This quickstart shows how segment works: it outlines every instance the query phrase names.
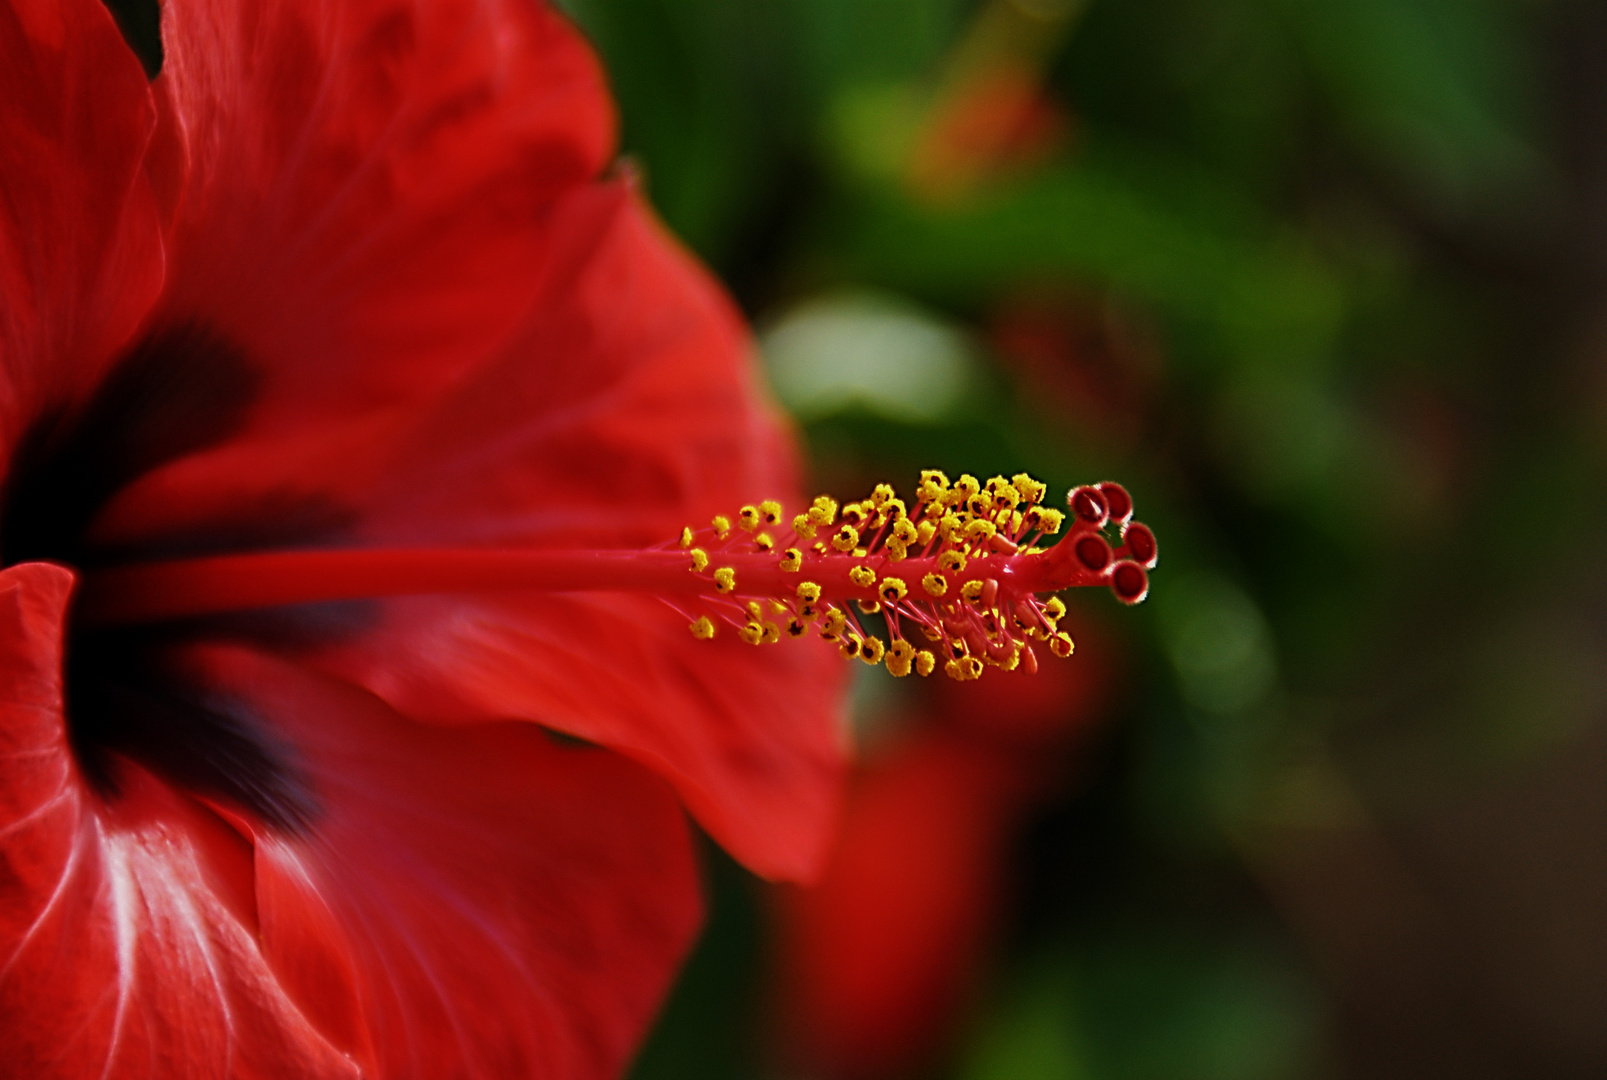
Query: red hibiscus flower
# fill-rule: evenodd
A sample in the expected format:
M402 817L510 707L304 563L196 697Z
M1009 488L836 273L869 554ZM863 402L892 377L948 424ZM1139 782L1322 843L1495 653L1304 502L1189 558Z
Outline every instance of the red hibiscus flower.
M653 543L736 503L791 491L791 446L752 385L741 322L711 283L660 232L625 183L600 178L612 151L612 115L595 61L561 18L525 0L167 1L163 13L164 70L151 84L97 0L0 1L0 716L0 1075L30 1077L592 1077L618 1071L698 922L697 884L681 808L760 874L801 876L817 861L839 767L838 660L818 641L755 653L730 636L703 643L639 581L579 577L561 592L496 589L482 575L284 607L206 602L207 580L186 578L187 617L91 614L120 603L119 577L158 561L266 551L329 552L389 572L384 552L625 549Z

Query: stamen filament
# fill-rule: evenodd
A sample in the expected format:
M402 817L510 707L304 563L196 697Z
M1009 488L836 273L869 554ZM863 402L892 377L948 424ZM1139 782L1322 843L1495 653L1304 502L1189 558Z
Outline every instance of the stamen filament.
M136 564L89 572L82 585L76 617L82 624L101 627L171 620L305 603L435 594L503 592L640 592L693 595L713 592L708 575L693 574L687 552L674 550L548 550L470 549L328 549L250 553ZM719 553L716 563L735 570L742 592L776 592L799 580L799 574L785 574L771 553ZM847 566L817 576L847 585Z
M1024 475L981 482L966 474L951 487L941 472L927 471L912 507L880 484L869 499L841 506L823 495L787 526L779 502L744 506L733 520L721 514L705 528L685 527L676 540L644 549L341 548L223 555L134 564L87 572L75 616L81 626L108 627L171 621L300 604L442 594L633 593L655 596L681 616L694 637L708 641L729 625L740 639L756 646L813 633L869 664L885 662L894 675L929 674L940 664L953 679L977 678L985 665L1036 670L1033 639L1060 656L1071 655L1073 639L1056 625L1067 609L1059 599L1039 597L1076 586L1106 585L1126 604L1143 600L1156 559L1154 535L1132 517L1132 500L1118 484L1073 488L1067 537L1046 549L1035 545L1068 522L1067 514L1040 505L1044 486ZM890 644L870 633L855 611L884 616Z
M647 592L657 595L695 595L713 592L709 574L694 573L688 553L680 550L380 549L359 548L261 552L142 563L88 572L82 585L76 616L82 625L102 627L164 621L307 603L435 594L503 592ZM807 553L798 571L786 571L772 552L720 552L714 553L709 566L735 570L736 592L741 595L786 595L803 579L819 583L827 600L876 599L876 587L856 584L850 574L858 566L883 564L881 556L860 559ZM1069 587L1081 580L1053 586L1039 556L1007 556L973 559L965 574L949 574L950 579L983 575L1020 580L1027 591ZM898 572L918 578L937 569L934 557L921 557L896 563Z

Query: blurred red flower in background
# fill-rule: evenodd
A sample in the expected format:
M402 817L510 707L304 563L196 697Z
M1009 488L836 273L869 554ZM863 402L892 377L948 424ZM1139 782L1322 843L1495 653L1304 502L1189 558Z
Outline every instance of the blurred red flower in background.
M968 1005L973 1005L1010 898L1012 844L1026 814L1065 786L1068 756L1104 714L1118 658L1112 638L1079 628L1076 663L1046 662L1035 676L1019 670L968 682L937 680L919 686L920 697L907 716L883 717L897 729L884 745L867 747L864 765L856 773L833 851L817 883L778 889L779 1009L786 1053L812 1074L844 1080L880 1080L917 1075L950 1048Z
M163 10L164 68L151 84L96 0L8 0L0 9L0 451L5 454L0 557L0 1073L23 1076L609 1076L625 1061L697 925L699 894L680 804L749 867L768 876L802 876L818 861L839 767L838 660L817 642L757 653L735 641L699 642L654 597L606 594L433 596L318 605L114 629L75 624L71 596L80 577L178 555L287 548L636 546L673 536L684 521L793 489L792 446L753 386L742 323L708 278L667 240L624 182L597 179L613 151L613 118L595 60L564 21L532 3L169 0Z

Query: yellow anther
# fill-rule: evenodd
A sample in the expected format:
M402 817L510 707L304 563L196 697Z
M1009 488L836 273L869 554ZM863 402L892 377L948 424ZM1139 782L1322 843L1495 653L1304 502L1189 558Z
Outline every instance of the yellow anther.
M995 476L988 481L987 490L993 505L996 509L1008 507L1012 509L1019 504L1022 498L1022 494L1012 483L1001 476Z
M756 644L806 636L811 624L843 652L871 664L883 664L897 677L943 669L953 678L970 682L991 665L1007 671L1037 665L1024 643L1041 641L1058 656L1069 656L1075 646L1057 624L1066 611L1063 600L1049 599L1039 606L1011 591L1010 558L1040 549L1024 544L1062 529L1070 514L1041 506L1048 488L1026 474L990 477L984 484L968 473L951 484L942 472L925 470L914 497L907 504L889 484L877 484L866 499L840 504L823 495L798 514L784 517L781 503L770 499L713 519L714 535L727 542L738 527L750 534L756 550L773 554L782 572L793 574L795 597L783 589L754 589L755 577L743 591L761 596L755 603L741 602L749 618L734 620L742 639ZM687 525L678 536L694 573L709 575L721 596L737 595L736 566L715 567L722 544L702 543L710 534ZM849 595L828 603L818 582L800 582L804 563L820 557L847 564ZM903 626L895 642L864 633L857 612L912 615L915 626ZM716 636L717 620L710 615L693 620L688 629L700 639ZM925 573L891 565L915 557ZM942 617L927 626L921 612L931 610ZM932 603L908 606L914 598Z
M911 673L916 654L916 648L906 640L901 639L891 642L887 649L885 662L889 672L896 677L905 677Z
M1055 509L1033 506L1024 515L1023 522L1028 530L1040 530L1046 534L1053 534L1059 531L1064 521L1064 512Z
M1027 474L1021 473L1012 477L1012 483L1020 495L1023 501L1031 505L1035 505L1041 502L1047 491L1047 485L1035 480Z

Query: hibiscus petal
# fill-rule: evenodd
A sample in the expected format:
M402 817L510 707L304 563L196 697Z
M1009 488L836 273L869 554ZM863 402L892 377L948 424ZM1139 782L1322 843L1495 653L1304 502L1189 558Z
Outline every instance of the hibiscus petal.
M359 688L242 649L210 647L191 655L212 686L261 710L299 751L301 768L320 805L304 834L258 836L256 875L263 950L284 984L321 1028L375 1076L494 1078L533 1076L600 1078L618 1075L695 932L700 906L687 828L671 791L652 775L606 750L557 744L529 724L498 724L448 728L414 724Z
M715 287L670 244L636 201L604 188L577 197L564 220L585 242L560 245L548 288L499 361L417 419L370 489L355 493L362 537L383 542L577 546L651 542L675 536L683 523L796 490L790 444L755 390L742 325ZM769 876L808 876L818 864L834 813L844 758L841 694L847 671L834 650L812 639L759 650L728 640L708 644L691 638L684 618L647 596L602 595L419 599L392 604L369 633L334 645L325 662L373 689L410 716L451 720L497 715L525 717L621 750L670 777L699 821L738 858ZM566 358L561 365L535 360L547 352Z
M332 506L348 523L340 542L382 545L489 544L561 547L637 545L674 537L681 526L762 498L793 495L795 466L786 433L757 389L741 320L711 281L676 248L623 184L583 187L559 201L526 312L498 352L430 401L384 416L327 422L315 433L239 439L154 474L125 493L100 524L104 542L151 544L171 535L272 536L286 506ZM746 864L770 876L807 876L818 863L840 784L844 666L834 651L810 640L760 650L692 640L684 619L649 597L434 598L377 605L368 622L326 647L319 663L368 687L414 719L458 721L497 717L530 719L618 749L668 776L704 826Z
M1021 807L1024 782L1016 771L1037 766L1036 758L1015 758L979 741L958 737L940 728L926 727L888 747L856 777L838 840L824 874L813 887L778 891L779 1018L807 1076L886 1077L921 1074L919 1066L955 1032L955 1018L980 969L1001 906L1008 832Z
M114 807L87 793L72 761L63 717L61 679L63 621L73 581L69 571L35 562L0 571L0 1017L0 1059L8 1075L49 1078L304 1077L353 1077L357 1071L309 1025L269 973L250 930L249 852L220 819L132 765L126 769Z
M614 121L596 60L570 27L545 6L523 0L357 0L339 5L309 0L247 5L228 0L173 0L163 5L164 69L157 83L188 143L194 166L173 239L173 269L160 320L179 325L197 322L241 351L262 383L254 421L260 430L314 425L326 408L341 414L426 398L484 356L525 308L531 264L539 258L553 197L595 176L612 150Z
M102 4L93 0L9 0L0 7L0 389L0 438L9 452L42 410L62 407L87 389L147 311L162 283L163 259L158 203L143 168L157 117L143 72Z
M713 643L693 639L683 619L640 597L598 595L462 601L423 599L390 605L384 624L326 660L395 702L403 712L429 719L460 722L487 715L517 715L616 749L665 775L709 833L751 869L767 877L808 879L818 868L835 818L845 751L837 714L845 665L835 651L812 639L755 650L729 633Z

